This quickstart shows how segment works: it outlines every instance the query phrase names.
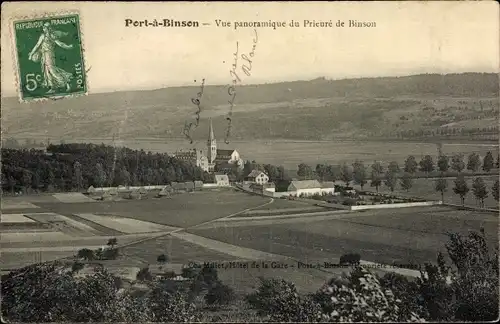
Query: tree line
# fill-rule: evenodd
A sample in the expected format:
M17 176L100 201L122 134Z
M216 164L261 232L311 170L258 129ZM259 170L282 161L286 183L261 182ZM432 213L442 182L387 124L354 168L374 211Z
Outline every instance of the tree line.
M492 152L487 152L483 159L478 153L470 153L465 160L464 154L455 154L451 156L440 154L435 162L431 155L425 155L418 162L414 155L409 155L401 167L397 161L391 161L385 166L380 162L376 161L368 167L359 159L350 165L346 163L339 165L317 164L315 169L304 163L299 164L296 173L299 179L316 179L322 181L343 181L348 188L352 183L361 186L362 191L367 183L378 192L380 187L384 185L393 192L399 186L408 193L413 186L414 179L421 176L430 177L435 171L438 178L435 182L435 191L440 193L443 200L444 193L448 191L448 181L445 177L451 172L456 178L452 191L460 197L463 206L465 198L471 189L480 207L484 207L484 201L488 196L490 192L495 200L499 201L498 194L499 188L498 180L488 189L482 177L476 177L473 181L472 187L470 189L463 173L466 169L473 174L482 171L486 173L499 168L500 155L494 158ZM276 166L269 164L259 164L254 161L245 163L243 174L247 175L255 169L265 172L269 177L271 181L277 182L292 179L287 173L283 166Z
M199 180L207 182L213 181L213 176L191 163L177 159L166 154L148 152L121 147L115 147L102 145L76 143L72 144L48 145L47 151L32 149L10 149L2 148L2 164L1 183L3 192L60 191L79 191L84 190L90 186L99 187L106 186L131 185L136 186L166 184L176 181L192 181Z

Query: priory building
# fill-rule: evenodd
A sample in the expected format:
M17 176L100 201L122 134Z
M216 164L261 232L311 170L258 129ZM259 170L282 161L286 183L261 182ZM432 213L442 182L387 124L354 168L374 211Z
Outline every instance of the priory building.
M236 166L243 170L244 163L237 151L233 149L217 149L217 142L215 138L211 119L210 118L209 132L206 153L202 150L198 149L193 149L186 151L177 151L174 155L175 158L182 160L191 162L202 169L204 171L211 173L217 172L224 173L228 173Z

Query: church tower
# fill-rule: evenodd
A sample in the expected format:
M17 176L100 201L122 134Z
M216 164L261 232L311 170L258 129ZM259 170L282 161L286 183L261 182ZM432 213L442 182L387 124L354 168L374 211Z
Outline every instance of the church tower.
M215 161L217 153L217 148L216 141L213 130L212 121L210 117L209 133L209 137L207 143L207 155L209 167L209 171L213 173L215 166Z

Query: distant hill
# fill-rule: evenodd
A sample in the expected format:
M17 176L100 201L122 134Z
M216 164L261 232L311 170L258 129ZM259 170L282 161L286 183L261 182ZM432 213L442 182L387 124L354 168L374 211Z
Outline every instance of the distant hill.
M331 80L320 78L313 80L242 86L238 87L233 114L233 137L243 139L266 138L324 139L341 136L385 136L409 129L431 129L459 121L467 127L467 121L480 118L493 124L498 110L499 84L498 74L488 73L443 74L427 74L402 77L391 77ZM199 90L199 86L187 87L176 87L154 90L117 92L97 94L77 98L22 104L15 98L2 98L2 129L5 136L24 137L41 134L56 138L112 137L114 133L122 138L149 137L180 137L185 121L192 120L197 109L191 102ZM229 111L227 87L206 85L202 100L201 126L192 132L193 138L207 138L206 118L212 117L216 128L222 133L226 124L225 117Z

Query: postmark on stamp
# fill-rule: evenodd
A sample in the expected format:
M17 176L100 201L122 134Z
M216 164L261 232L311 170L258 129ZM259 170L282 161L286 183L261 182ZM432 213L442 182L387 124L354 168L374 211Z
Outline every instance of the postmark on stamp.
M39 99L68 97L87 93L87 80L85 71L79 13L60 15L55 14L37 18L14 20L13 25L15 58L18 77L18 85L19 97L21 101L30 101Z

